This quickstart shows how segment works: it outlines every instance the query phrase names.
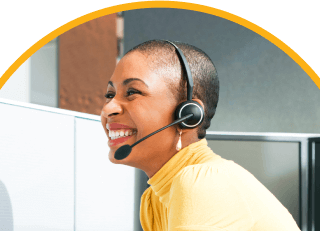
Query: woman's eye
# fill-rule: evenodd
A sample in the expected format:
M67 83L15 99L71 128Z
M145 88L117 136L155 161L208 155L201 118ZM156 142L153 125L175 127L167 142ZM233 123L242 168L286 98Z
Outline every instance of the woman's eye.
M141 92L137 90L133 89L129 89L127 92L127 96L130 96L134 94L141 94Z
M109 99L114 97L114 93L106 93L105 96L105 98Z

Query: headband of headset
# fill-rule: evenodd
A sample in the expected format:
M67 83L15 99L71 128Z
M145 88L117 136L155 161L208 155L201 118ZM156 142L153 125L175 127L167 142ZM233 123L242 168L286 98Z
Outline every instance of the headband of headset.
M174 46L176 50L181 63L182 63L182 65L185 70L187 77L187 100L192 100L193 88L193 80L191 72L187 61L184 55L181 50L177 47L177 45L172 42L168 40L163 40L169 43Z

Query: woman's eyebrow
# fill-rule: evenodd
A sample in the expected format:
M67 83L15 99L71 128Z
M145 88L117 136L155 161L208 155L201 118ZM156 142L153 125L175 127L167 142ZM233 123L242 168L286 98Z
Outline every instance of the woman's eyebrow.
M138 78L129 78L125 80L124 79L123 84L124 86L128 84L133 81L139 81L143 83L147 88L149 86L142 80ZM111 85L113 88L114 86L112 81L110 81L109 80L108 85Z
M147 88L149 86L142 80L138 78L129 78L123 81L123 85L126 85L133 81L139 81L143 83Z

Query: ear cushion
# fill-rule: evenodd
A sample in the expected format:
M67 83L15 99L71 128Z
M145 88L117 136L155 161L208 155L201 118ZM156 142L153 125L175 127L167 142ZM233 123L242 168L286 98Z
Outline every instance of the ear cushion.
M189 114L193 114L193 116L185 121L179 124L181 128L194 128L198 126L203 122L204 116L204 111L200 104L195 101L186 101L178 105L178 106L175 112L175 119L179 119Z

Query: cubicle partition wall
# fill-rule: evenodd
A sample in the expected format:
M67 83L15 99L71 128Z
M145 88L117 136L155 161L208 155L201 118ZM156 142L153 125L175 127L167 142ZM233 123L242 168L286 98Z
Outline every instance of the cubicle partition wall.
M134 169L126 166L112 164L108 158L109 149L107 144L108 140L101 125L100 117L66 110L0 99L0 230L13 231L49 231L54 230L67 231L118 230L133 231L134 199Z

